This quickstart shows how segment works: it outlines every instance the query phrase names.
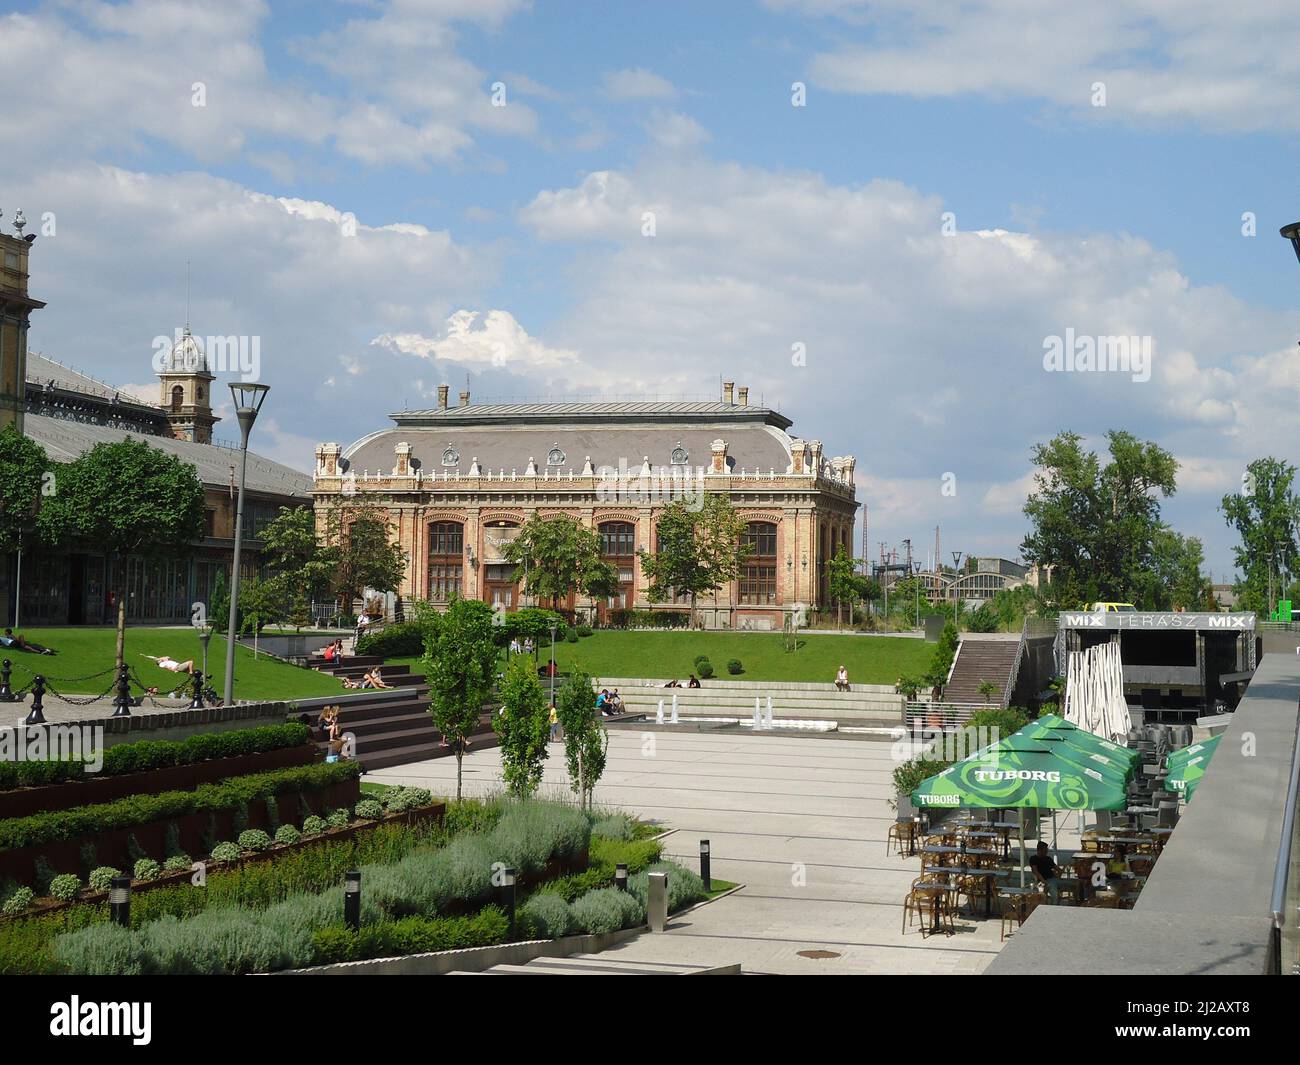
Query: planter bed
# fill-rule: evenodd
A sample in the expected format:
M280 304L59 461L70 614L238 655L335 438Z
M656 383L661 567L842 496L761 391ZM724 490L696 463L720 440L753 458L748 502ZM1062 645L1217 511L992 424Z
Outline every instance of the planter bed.
M431 820L441 822L445 814L445 803L437 802L428 806L385 816L382 820L358 821L342 829L329 829L318 835L304 838L295 844L274 844L263 852L247 852L239 860L220 862L204 859L207 874L232 870L248 865L274 860L288 853L305 850L321 844L345 840L385 825L413 825ZM24 913L0 918L0 923L48 914L78 904L94 905L107 901L109 892L84 890L77 898L65 901L40 899ZM192 868L164 874L152 880L132 880L132 895L167 886L174 886L189 882L194 874Z
M84 780L0 792L0 819L23 817L33 814L107 802L135 794L192 789L200 784L211 783L232 777L315 763L323 760L323 751L312 742L297 746L134 773L106 776L87 774Z

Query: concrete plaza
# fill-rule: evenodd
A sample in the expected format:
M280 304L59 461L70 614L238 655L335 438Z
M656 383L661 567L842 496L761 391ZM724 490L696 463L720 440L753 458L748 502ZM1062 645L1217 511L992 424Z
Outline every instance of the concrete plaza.
M612 730L608 766L596 793L597 803L630 811L675 831L665 839L666 855L697 869L699 840L711 840L713 877L743 884L743 889L673 920L668 935L642 935L606 954L631 962L718 965L740 963L746 973L979 973L991 962L1001 947L999 920L958 919L956 935L922 937L916 926L902 934L902 900L920 869L919 859L885 855L885 836L895 816L886 802L892 796L890 743L858 740L682 732ZM455 759L445 758L380 770L366 777L374 782L419 784L442 794L455 794ZM502 790L498 749L468 753L464 765L465 793L476 796ZM566 781L562 745L552 743L542 793L571 797ZM804 951L831 953L832 957L805 957Z

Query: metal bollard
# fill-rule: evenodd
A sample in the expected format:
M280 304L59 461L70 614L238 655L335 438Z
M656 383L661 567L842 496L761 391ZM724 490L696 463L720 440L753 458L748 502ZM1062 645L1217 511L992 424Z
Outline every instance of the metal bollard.
M507 917L509 933L513 935L515 928L516 894L516 869L508 867L503 870L501 891L502 905Z
M43 715L43 698L45 691L45 677L38 675L33 678L31 708L23 724L30 726L45 724L46 720Z
M202 689L205 676L201 671L195 670L191 677L192 695L188 709L202 709L204 704Z
M628 867L626 863L619 863L616 865L615 878L615 886L618 890L626 892L628 889Z
M700 874L706 891L712 892L711 877L710 846L710 841L706 839L700 840Z
M667 886L667 874L662 872L650 872L648 876L647 921L650 932L663 932L666 928L668 899Z
M0 665L0 702L14 702L17 698L14 694L11 687L11 678L12 664L10 660L6 659Z
M131 878L126 876L112 878L110 886L109 898L110 918L111 922L122 927L129 927L130 921L130 910Z
M344 923L351 930L355 932L360 930L361 900L361 874L359 870L352 870L345 873L344 916Z
M115 710L113 716L114 718L131 716L130 711L131 700L130 691L129 666L124 662L119 668L119 675L117 683L117 692L114 699Z

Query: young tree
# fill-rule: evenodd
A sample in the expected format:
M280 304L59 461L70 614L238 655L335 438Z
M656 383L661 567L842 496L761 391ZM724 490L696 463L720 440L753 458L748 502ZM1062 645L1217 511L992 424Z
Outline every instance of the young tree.
M837 622L842 628L843 622L843 607L846 600L850 605L850 622L854 604L862 599L866 579L856 571L857 561L845 552L843 545L840 545L834 557L827 562L827 570L829 591L837 606Z
M333 588L344 600L346 609L350 611L352 603L368 589L382 593L397 590L405 574L406 555L399 545L390 540L385 511L363 503L337 503L326 512L323 521L322 545L328 552L326 558L333 562Z
M521 799L531 796L539 787L548 753L547 746L549 735L549 705L532 663L528 658L521 656L512 659L507 668L501 687L502 711L494 716L494 722L499 736L505 786L511 794Z
M57 480L46 481L45 474L50 468L50 460L42 447L19 432L11 423L0 430L0 555L8 554L32 543L38 508L41 502L43 486L47 483L57 489Z
M599 534L566 515L546 518L539 515L532 518L521 527L517 536L502 549L502 558L517 565L514 580L524 580L524 593L558 606L566 601L572 591L594 598L606 598L618 592L618 574L612 565L601 558Z
M435 727L455 752L457 760L457 798L461 798L463 754L469 738L477 727L485 705L491 697L498 650L493 637L493 614L489 605L473 600L453 599L434 627L426 636L422 667L430 686L430 711Z
M1242 609L1268 613L1274 607L1269 589L1281 586L1281 570L1297 568L1296 526L1300 519L1300 502L1292 488L1296 468L1287 462L1268 457L1253 461L1247 466L1241 492L1225 495L1219 505L1227 523L1237 531L1241 542L1234 549L1234 560L1241 577L1235 587Z
M338 567L337 549L322 547L318 541L315 515L310 507L282 507L277 517L261 531L262 556L271 575L268 579L285 612L299 629L310 621L310 602L327 594Z
M741 538L747 524L735 511L727 497L720 494L707 495L700 511L691 511L683 500L674 501L661 512L656 531L657 550L653 553L642 549L638 552L644 573L649 583L647 595L651 602L662 602L676 595L689 595L692 626L700 594L714 594L725 584L736 579L750 551Z
M126 592L122 586L128 557L158 558L184 556L203 535L205 518L204 489L192 466L140 440L125 439L114 443L100 443L57 471L57 492L46 499L37 522L42 533L51 543L95 545L116 557L114 572L118 580L116 660L119 667L123 660L126 619Z
M590 676L575 669L557 694L556 704L557 716L564 733L567 770L572 790L578 794L582 808L591 808L592 794L605 768L609 741L608 734L594 708L595 704L594 685Z

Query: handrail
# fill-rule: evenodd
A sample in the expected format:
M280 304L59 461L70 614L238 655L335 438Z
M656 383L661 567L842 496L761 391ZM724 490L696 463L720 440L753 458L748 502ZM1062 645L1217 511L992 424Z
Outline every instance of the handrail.
M1002 695L1002 707L1005 708L1009 706L1022 661L1027 639L1028 617L1025 617L1015 657Z
M1297 718L1297 739L1293 744L1292 769L1283 816L1281 837L1274 877L1271 904L1276 974L1281 974L1281 931L1286 923L1286 903L1285 899L1291 861L1292 846L1296 831L1297 802L1300 795L1300 718Z

